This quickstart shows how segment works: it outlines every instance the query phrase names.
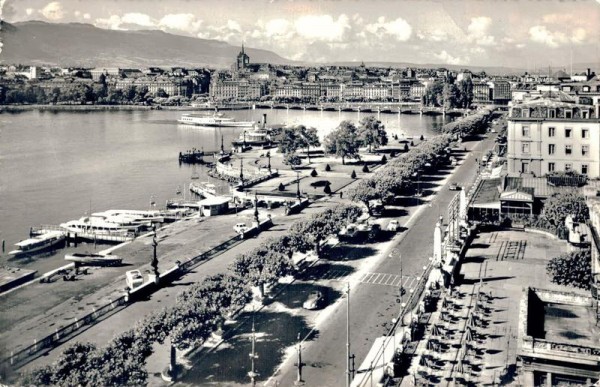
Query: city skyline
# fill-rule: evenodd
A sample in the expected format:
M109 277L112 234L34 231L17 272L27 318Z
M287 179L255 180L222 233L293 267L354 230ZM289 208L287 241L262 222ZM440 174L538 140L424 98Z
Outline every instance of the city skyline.
M155 29L175 34L222 41L235 45L243 43L248 47L270 50L288 59L304 62L323 63L345 61L431 63L471 66L501 66L533 69L566 66L570 63L598 63L600 59L600 1L571 2L549 1L466 1L401 2L381 1L259 1L239 0L223 2L184 0L171 0L166 3L151 0L129 1L71 1L25 0L21 1L5 0L0 3L3 19L9 22L33 20L61 23L80 22L115 30Z

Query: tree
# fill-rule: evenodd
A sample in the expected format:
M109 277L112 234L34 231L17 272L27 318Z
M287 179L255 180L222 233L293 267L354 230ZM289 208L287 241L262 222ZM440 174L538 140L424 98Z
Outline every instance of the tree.
M371 201L376 199L380 199L381 195L375 186L375 182L371 179L364 179L359 181L357 185L353 189L349 191L348 198L355 202L359 202L363 203L366 207L370 216L371 214Z
M296 128L298 133L299 138L298 143L299 146L307 149L308 164L310 161L310 147L317 147L321 145L317 132L316 128L308 128L303 125L301 125Z
M551 277L551 281L557 284L571 286L588 290L590 289L592 280L591 271L591 250L588 248L567 253L554 258L549 261L546 268L547 274Z
M470 77L462 80L458 84L459 98L458 103L460 107L464 108L468 108L471 106L473 98L473 83Z
M292 128L287 127L282 130L278 137L279 146L278 147L281 152L285 154L295 153L300 148L307 148L307 154L309 164L310 162L310 147L320 146L320 142L315 128L308 128L303 125L299 125Z
M387 133L383 124L373 116L367 116L362 119L359 126L358 131L358 137L362 143L363 146L367 146L370 153L373 147L376 149L383 145L387 145L388 141Z
M352 172L350 176L352 179L356 179L357 178L357 174L356 174L355 170L352 170Z
M358 158L359 156L358 152L360 143L357 134L357 129L353 123L349 121L342 121L339 126L326 137L324 142L325 152L342 158L342 163L345 164L345 158Z
M302 161L300 157L295 153L289 153L284 156L284 158L283 163L292 167L292 169L296 166L301 165Z
M564 193L557 193L548 198L544 204L544 208L543 213L550 223L556 226L563 225L567 215L573 215L573 222L583 222L589 219L589 210L586 204L584 197L574 192L568 192Z
M310 174L313 178L314 177L318 176L318 175L317 171L313 168L313 169Z
M328 185L325 185L324 189L324 193L328 195L331 195L332 191L330 185L331 184L326 184Z
M169 96L164 89L160 88L156 91L156 97L163 98L168 98Z
M325 169L325 171L329 172L330 170L331 172L331 168L329 164L326 164Z
M457 105L458 90L455 84L445 83L442 90L443 102L442 106L447 110L452 108Z
M367 164L366 163L363 165L362 172L367 173L369 172L369 169Z

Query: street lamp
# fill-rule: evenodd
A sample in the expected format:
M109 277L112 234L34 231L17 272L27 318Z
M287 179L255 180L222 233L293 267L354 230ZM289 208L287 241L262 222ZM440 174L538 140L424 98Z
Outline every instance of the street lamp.
M305 383L302 379L302 369L304 365L302 362L302 354L301 337L300 333L298 333L297 340L298 340L297 353L297 378L294 384L297 385L302 385Z
M300 177L299 179L299 171L296 171L297 175L297 191L296 195L299 202L301 197L300 191L299 182Z
M244 152L244 150L246 147L246 130L244 130L243 133L243 145L242 152Z
M240 183L242 191L244 187L244 183L243 166L243 159L240 159Z
M153 258L151 262L151 266L153 270L153 274L155 275L155 280L154 278L155 283L158 283L159 279L157 252L157 250L158 242L156 236L156 226L154 223L153 228L153 238L152 242L153 248Z
M266 155L268 159L268 167L267 165L268 169L270 175L271 172L271 165L270 158L271 160L270 150L269 152L268 150Z
M254 219L257 224L258 226L259 224L259 220L258 203L257 194L255 190L254 208Z

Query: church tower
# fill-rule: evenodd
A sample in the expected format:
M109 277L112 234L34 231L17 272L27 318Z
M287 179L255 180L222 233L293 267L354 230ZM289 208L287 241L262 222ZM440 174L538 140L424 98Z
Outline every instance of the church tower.
M244 44L242 42L242 49L240 53L238 54L236 64L236 70L239 71L245 69L250 63L250 59L248 55L245 52L244 48Z

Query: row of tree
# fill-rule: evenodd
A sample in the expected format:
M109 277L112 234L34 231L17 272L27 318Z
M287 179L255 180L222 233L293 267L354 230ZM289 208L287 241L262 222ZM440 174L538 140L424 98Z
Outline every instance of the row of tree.
M152 353L152 343L163 343L169 338L172 345L181 350L199 345L204 342L216 331L223 327L223 322L252 299L252 286L263 296L266 285L295 272L296 268L292 260L293 253L297 251L305 253L314 249L316 254L320 254L322 244L328 236L337 234L346 224L356 221L362 212L358 207L350 205L339 205L312 216L308 219L294 223L288 234L268 241L259 247L237 257L226 274L220 274L208 277L200 283L193 285L177 296L174 306L165 308L146 317L132 329L116 337L105 347L99 348L90 343L76 343L66 348L56 362L27 374L22 382L26 385L88 386L109 385L145 385L147 381L146 360Z
M479 133L484 132L493 118L493 110L487 108L476 111L476 113L465 116L448 123L443 126L441 130L444 133L450 134L455 136L464 137Z
M358 182L356 186L350 191L348 196L350 200L364 204L371 215L372 205L375 200L380 200L385 201L394 196L408 193L412 186L412 178L415 173L419 173L422 169L426 168L428 163L433 164L443 154L445 149L451 143L452 136L445 134L432 137L426 141L422 142L397 158L387 163L387 166L377 171L369 178L365 178Z
M362 147L368 147L369 152L387 144L388 138L383 124L373 116L367 116L360 120L358 127L352 122L347 120L341 122L337 128L327 135L324 141L324 153L343 158L341 163L345 164L345 159L350 158L359 159L359 149ZM320 146L321 144L315 128L308 128L302 124L294 127L283 128L281 132L277 137L279 145L279 151L284 154L284 162L289 165L294 166L301 164L300 158L297 154L298 149L306 149L309 164L310 162L310 148Z
M12 88L10 89L0 88L0 104L58 104L62 103L85 104L89 103L100 104L118 104L141 103L151 102L154 98L166 98L170 96L161 88L155 93L148 92L148 87L144 86L139 87L131 85L123 89L118 89L113 86L108 86L102 83L95 83L91 85L80 83L74 83L65 87L55 87L48 91L40 86L32 85L22 88Z

